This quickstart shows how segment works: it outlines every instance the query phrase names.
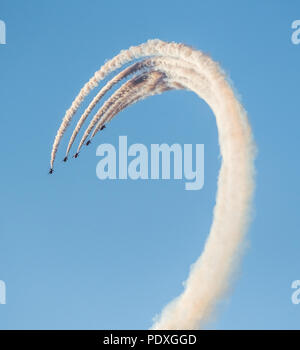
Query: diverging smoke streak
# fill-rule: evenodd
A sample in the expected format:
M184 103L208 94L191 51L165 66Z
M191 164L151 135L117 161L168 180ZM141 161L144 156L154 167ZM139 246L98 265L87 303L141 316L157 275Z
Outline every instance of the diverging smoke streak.
M74 130L69 142L66 153L66 157L67 157L72 146L75 140L75 139L88 116L106 93L113 88L113 86L120 82L120 81L137 72L138 71L149 68L154 66L155 64L152 59L147 59L141 62L138 62L125 69L114 77L100 90L86 109L80 118Z
M56 156L57 150L61 140L73 117L76 112L85 98L94 88L98 86L99 82L104 79L107 75L131 61L142 57L155 56L167 56L177 58L179 50L183 53L186 49L187 55L182 60L186 60L191 63L193 63L189 56L191 51L192 52L205 56L201 52L193 50L190 48L182 44L170 43L165 43L157 39L153 40L149 40L147 43L134 47L132 47L127 50L122 50L117 56L105 63L83 87L80 91L78 95L72 103L70 108L66 112L60 127L57 132L52 148L50 164L52 169Z
M156 319L152 329L195 329L201 327L208 318L219 300L226 292L231 282L231 278L241 252L242 244L247 228L254 184L253 178L254 172L254 146L250 127L244 110L235 96L233 91L224 74L217 64L209 57L200 52L181 44L163 42L159 40L151 40L146 43L123 51L105 64L83 88L66 114L53 146L51 161L52 168L59 142L71 119L86 95L108 74L124 64L136 59L152 56L158 56L164 66L161 70L166 76L166 83L179 88L183 87L194 92L206 101L215 114L219 137L220 150L222 157L222 162L218 180L218 188L213 220L203 253L193 265L186 281L183 293L164 308L162 312ZM177 59L175 64L168 64L168 59ZM134 83L129 90L134 89ZM133 98L129 91L125 91Z
M90 123L81 140L78 147L77 152L78 154L88 136L97 123L91 138L98 132L104 124L112 119L106 116L111 114L115 115L114 108L117 108L121 101L126 99L135 94L135 89L138 84L142 92L141 96L138 100L148 97L147 87L149 79L145 79L145 82L141 79L132 78L131 80L121 86L104 104L96 114ZM191 75L195 81L197 77L197 83L198 91L202 90L202 95L205 96L205 94L208 90L207 81L205 77L197 72L194 68L193 65L186 62L181 62L177 59L171 58L154 58L156 59L142 61L144 67L145 66L155 65L149 73L162 72L169 75L169 79L164 79L165 83L169 82L169 88L163 90L165 91L171 89L170 81L172 77L174 83L172 89L181 89L184 87L177 82L176 79L186 81ZM159 88L155 94L160 93ZM145 72L143 76L144 77L148 76ZM151 80L149 83L151 88Z
M93 138L101 128L112 120L114 116L121 112L125 108L126 108L135 103L152 95L160 93L168 89L167 84L164 79L165 75L161 72L156 71L152 71L145 75L144 79L133 85L131 89L126 93L118 100L114 104L100 119L97 124L91 136Z
M170 82L166 82L163 78L158 80L155 86L151 82L149 86L145 81L141 86L135 86L125 95L118 102L114 104L113 108L109 109L102 117L99 121L92 134L91 139L95 136L102 126L108 123L119 113L126 108L148 97L155 95L160 94L166 91L174 89L179 89L179 85L173 86Z
M148 71L152 68L152 71L161 71L165 72L169 71L171 66L175 68L183 69L182 62L175 58L157 57L152 58L148 58L136 63L125 69L118 74L109 81L98 93L86 109L80 118L73 132L68 145L66 153L66 159L75 140L86 119L105 94L115 85L122 80L128 77L129 75L143 71ZM196 75L197 73L191 63L191 65L190 71L192 70ZM102 111L103 115L102 115L101 119L106 115L107 111ZM110 100L111 104L115 104L115 101ZM202 76L200 80L204 81L205 80ZM168 68L166 71L166 67ZM126 97L126 91L125 94Z
M96 114L90 123L81 140L78 147L77 152L78 153L89 135L100 119L104 114L107 111L114 105L116 101L120 99L131 91L134 87L148 83L154 85L158 82L161 77L162 79L162 73L154 72L150 73L143 73L131 79L125 83L107 100Z

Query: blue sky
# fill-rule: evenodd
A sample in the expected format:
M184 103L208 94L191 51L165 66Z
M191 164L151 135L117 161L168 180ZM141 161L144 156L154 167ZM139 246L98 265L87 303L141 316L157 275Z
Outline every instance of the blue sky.
M59 152L54 176L47 176L52 142L62 117L81 87L103 63L123 49L151 38L187 43L209 54L222 65L234 83L248 112L258 148L257 166L257 183L252 224L248 236L248 247L230 296L221 302L214 319L207 327L215 329L294 329L300 326L300 305L291 304L291 282L300 278L299 238L299 117L300 45L293 45L291 23L300 17L299 1L142 1L29 1L2 0L0 4L0 19L6 22L8 44L0 46L1 181L0 220L0 279L7 284L7 305L0 305L0 329L143 329L151 326L151 320L165 304L180 293L190 265L200 254L211 224L220 162L215 119L208 107L191 92L172 92L146 100L121 113L95 142L75 161L61 165L66 137ZM118 135L127 135L129 143L180 143L205 144L205 184L201 191L184 191L184 181L100 181L96 176L96 146L103 142L117 145Z

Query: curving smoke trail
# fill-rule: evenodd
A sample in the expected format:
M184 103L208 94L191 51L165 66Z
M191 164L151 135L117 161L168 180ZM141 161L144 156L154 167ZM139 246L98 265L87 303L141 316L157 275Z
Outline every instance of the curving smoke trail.
M141 62L134 63L134 64L128 67L121 72L115 76L100 90L86 109L80 118L74 130L67 147L66 156L67 157L76 137L78 134L85 121L95 107L106 93L113 88L113 86L120 82L122 80L135 73L144 69L153 67L155 64L154 60L148 59Z
M51 155L51 168L52 168L59 143L73 116L84 99L93 88L112 71L133 60L148 57L157 58L157 62L145 72L145 78L141 83L140 90L136 88L139 80L130 84L126 83L120 88L124 93L116 95L104 112L101 116L93 119L87 130L92 131L91 126L96 127L94 135L104 122L111 120L115 114L127 106L149 95L161 92L173 88L183 88L193 91L209 105L215 114L218 131L222 162L218 180L218 188L212 226L202 254L193 265L186 281L183 293L165 307L152 326L153 329L196 329L202 327L209 317L219 299L226 293L231 282L231 278L240 256L242 244L249 221L254 182L254 158L255 148L246 113L236 97L233 90L221 69L209 56L182 44L163 42L159 40L151 40L146 43L123 51L100 68L80 92L67 112L56 136ZM154 71L163 74L150 90L146 85Z
M152 71L162 69L160 70L165 71L164 67L167 66L170 70L170 65L179 60L172 58L167 58L155 57L153 58L148 58L133 64L122 71L114 77L100 90L86 109L80 118L75 127L68 144L65 159L67 159L71 148L74 142L84 123L92 111L106 93L115 85L122 80L135 73L143 71L148 71L152 68ZM102 119L106 112L102 111L101 116L103 113ZM77 154L82 146L82 143L77 152ZM111 100L111 103L114 104L114 101ZM194 74L197 74L195 70L194 69ZM126 91L125 94L126 97Z
M143 73L133 78L122 85L103 105L96 114L90 123L81 140L78 147L77 152L78 153L83 145L85 141L102 116L120 99L128 94L134 88L138 88L145 85L155 86L158 82L163 76L162 73L154 72L148 73Z
M100 131L102 127L112 120L116 115L126 108L135 103L152 95L159 94L173 88L165 81L165 75L161 72L156 71L152 71L142 76L136 77L141 79L137 84L136 80L133 87L114 103L111 107L99 120L91 136L91 139Z
M100 117L95 119L99 120L96 127L93 132L91 138L93 138L100 129L104 125L110 121L115 115L126 107L119 108L118 107L119 105L123 105L123 101L127 101L126 106L127 107L132 104L153 95L159 94L166 91L174 89L185 89L180 83L173 81L170 76L167 80L166 75L170 69L177 69L177 72L185 72L182 74L193 74L194 77L198 75L199 80L203 82L205 81L204 77L199 75L195 70L186 68L181 66L176 60L169 58L156 58L151 60L147 59L141 63L148 61L153 65L153 69L149 73L144 83L138 86L138 84L133 84L131 89L126 92L121 98L114 102L109 113L105 113ZM151 74L157 72L164 72L164 76L162 76L153 84L149 78ZM94 124L91 122L88 128L89 128ZM78 147L77 153L80 149ZM183 76L182 79L186 79ZM130 99L133 98L133 101Z

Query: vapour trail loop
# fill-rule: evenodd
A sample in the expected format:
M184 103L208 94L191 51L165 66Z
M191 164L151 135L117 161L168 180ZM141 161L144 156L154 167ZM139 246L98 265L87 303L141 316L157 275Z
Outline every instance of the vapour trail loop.
M50 163L52 169L59 144L72 118L87 95L109 74L129 62L139 59L149 59L152 63L146 68L142 65L133 72L144 74L144 80L134 79L124 84L115 94L113 99L103 105L103 113L92 120L86 131L87 137L95 126L93 137L103 124L111 120L117 113L131 104L152 94L158 93L175 88L184 88L192 91L209 105L216 118L222 163L218 179L218 187L212 225L203 252L191 268L182 293L164 308L153 324L152 329L196 329L202 327L209 318L217 303L224 295L228 289L234 271L239 261L242 249L242 245L249 222L254 183L254 165L255 147L250 126L245 111L235 95L234 91L221 68L208 56L183 44L169 43L158 40L150 40L145 43L122 51L112 59L105 63L84 86L67 111L55 139L52 150ZM88 110L88 115L99 101L97 97ZM84 119L77 129L77 134L84 123ZM84 141L85 134L79 146L79 150ZM149 81L154 82L148 86ZM138 90L137 84L141 84Z

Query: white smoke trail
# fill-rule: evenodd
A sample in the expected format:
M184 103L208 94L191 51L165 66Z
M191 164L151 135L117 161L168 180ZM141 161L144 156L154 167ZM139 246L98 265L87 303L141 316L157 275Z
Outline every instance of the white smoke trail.
M67 148L65 159L66 160L73 144L77 136L85 121L89 115L105 94L116 84L130 75L144 70L149 71L151 67L153 70L157 70L166 71L166 65L169 71L171 65L182 67L182 63L178 60L174 58L167 58L155 57L153 58L148 58L142 61L136 63L125 69L118 74L109 81L98 93L86 109L80 118L73 132L69 142ZM191 63L191 71L194 67ZM195 70L192 71L196 74ZM102 117L106 114L106 111Z
M187 50L196 52L202 56L202 53L194 50L182 44L170 43L165 43L160 40L156 39L154 40L150 40L146 43L135 47L133 46L127 50L123 50L112 59L106 62L82 88L70 107L66 112L61 125L58 130L53 144L50 163L51 168L52 170L56 156L57 150L61 140L73 117L76 112L85 98L94 88L98 86L99 82L105 78L110 73L121 67L125 64L131 61L142 57L155 56L164 56L177 57L177 51L182 53L185 49ZM185 59L192 64L194 62L188 57L190 53L188 51ZM171 52L170 53L166 52L166 49Z
M100 90L86 109L80 118L74 130L69 142L65 156L67 157L74 142L76 137L78 134L85 121L89 115L102 98L108 91L112 89L112 87L124 79L140 70L153 67L155 65L155 61L151 59L147 59L140 62L135 63L128 67L115 76Z
M188 63L179 61L178 59L170 58L160 58L162 57L151 60L146 61L151 62L152 72L156 71L163 72L170 75L169 71L172 72L172 76L180 77L185 80L187 77L192 75L194 79L197 77L198 91L201 87L202 94L204 95L207 90L207 82L204 76L200 74L195 71L193 65L189 65ZM101 126L105 125L107 118L107 109L105 103L96 114L90 123L83 136L78 146L77 153L79 152L82 146L90 133L97 123L91 138L100 130ZM135 87L134 79L132 79L132 83L128 84L126 83L109 99L105 102L107 103L111 109L113 105L117 105L118 100L120 104L122 99L127 99L132 94L134 95L133 87ZM144 93L144 98L148 97L147 88L147 83L144 87L140 87L143 96ZM201 82L202 87L199 86ZM109 110L109 115L111 113ZM122 95L120 98L120 94ZM112 114L114 114L113 110Z
M211 313L217 302L227 290L241 250L241 245L247 228L254 184L254 146L251 130L244 110L235 96L233 91L224 74L216 63L209 57L200 52L182 44L168 43L157 40L151 40L144 44L125 50L104 65L85 86L72 104L71 108L67 112L53 147L51 162L52 167L59 141L71 118L87 94L98 82L115 69L134 59L150 56L159 56L163 59L176 58L183 67L171 67L166 70L167 77L174 83L193 91L207 102L215 114L219 137L220 150L222 157L222 163L219 175L217 196L212 226L202 254L192 267L182 294L166 306L153 325L152 329L196 329L204 325ZM198 74L192 73L194 68Z
M91 136L91 140L97 134L103 125L107 125L115 116L123 110L131 105L136 103L150 96L160 94L164 92L172 89L179 88L178 86L174 86L168 81L167 83L164 79L163 80L164 76L157 76L150 80L148 79L141 84L134 85L131 90L130 90L125 94L105 113L98 122ZM157 73L155 72L150 72L149 74Z
M78 154L85 141L103 114L109 110L115 103L115 102L123 97L133 89L136 85L140 85L147 82L149 79L149 84L154 84L151 80L152 78L154 82L160 78L162 74L158 75L148 75L147 73L143 73L131 79L125 83L107 100L95 115L84 134L78 146L77 152Z

